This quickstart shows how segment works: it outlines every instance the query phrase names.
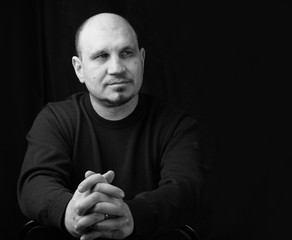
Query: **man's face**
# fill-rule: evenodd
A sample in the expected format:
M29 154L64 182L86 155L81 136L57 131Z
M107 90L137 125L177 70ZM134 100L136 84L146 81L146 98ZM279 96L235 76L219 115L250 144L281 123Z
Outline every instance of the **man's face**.
M102 26L98 27L92 26L87 27L80 37L80 44L81 54L79 73L79 77L80 81L85 83L88 90L94 100L107 106L118 106L124 104L137 95L142 84L144 63L144 49L139 50L136 37L132 29L126 25L118 25L115 27Z

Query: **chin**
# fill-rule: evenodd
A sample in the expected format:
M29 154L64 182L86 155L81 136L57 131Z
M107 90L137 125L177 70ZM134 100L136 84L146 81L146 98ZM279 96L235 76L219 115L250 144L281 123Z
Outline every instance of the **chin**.
M108 107L118 107L123 105L129 102L135 95L132 95L128 96L123 94L119 94L118 97L112 98L108 98L102 99L102 102Z

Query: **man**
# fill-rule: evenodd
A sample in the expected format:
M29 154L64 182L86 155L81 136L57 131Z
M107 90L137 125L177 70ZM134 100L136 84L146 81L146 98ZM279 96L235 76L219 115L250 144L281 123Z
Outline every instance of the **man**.
M77 93L64 101L47 104L36 118L27 136L28 146L18 184L18 197L21 209L26 216L45 225L55 226L68 232L73 236L86 240L100 237L118 239L127 238L151 237L188 223L196 215L199 206L201 179L201 174L199 170L198 131L196 121L185 113L174 109L155 98L140 92L143 77L145 53L144 48L139 48L136 33L130 24L123 17L109 13L103 13L94 16L83 23L76 33L76 45L77 55L72 58L73 67L80 82L86 85L89 93Z

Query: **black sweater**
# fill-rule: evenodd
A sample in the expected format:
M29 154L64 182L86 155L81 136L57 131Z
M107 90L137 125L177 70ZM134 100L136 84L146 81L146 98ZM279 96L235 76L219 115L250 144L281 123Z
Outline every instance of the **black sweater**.
M135 223L134 235L149 235L170 229L187 223L196 213L198 208L201 177L198 166L199 161L198 140L198 128L195 120L185 113L174 109L149 95L140 94L137 108L127 117L118 121L111 121L101 118L94 110L91 104L88 93L79 93L73 95L65 101L47 104L37 116L27 136L28 146L18 184L18 196L20 207L26 216L45 225L52 225L61 228L66 207L78 185L84 178L84 173L88 170L104 174L107 170L113 170L116 177L112 183L125 191L125 201L131 210Z

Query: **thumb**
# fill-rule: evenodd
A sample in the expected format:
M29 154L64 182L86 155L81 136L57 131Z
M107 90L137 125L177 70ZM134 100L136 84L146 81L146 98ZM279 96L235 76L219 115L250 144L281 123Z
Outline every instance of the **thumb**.
M103 177L105 177L108 182L108 183L112 183L112 182L114 179L115 175L114 171L110 170L104 174L103 173Z

